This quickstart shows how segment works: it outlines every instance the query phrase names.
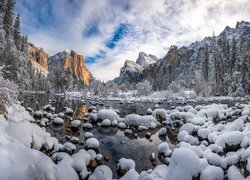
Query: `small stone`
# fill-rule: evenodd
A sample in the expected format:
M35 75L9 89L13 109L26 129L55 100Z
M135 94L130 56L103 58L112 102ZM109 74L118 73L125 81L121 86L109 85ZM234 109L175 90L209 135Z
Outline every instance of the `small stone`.
M105 156L104 159L107 163L110 159L108 156Z
M151 135L150 131L149 133L148 131L145 136L147 139L150 139Z

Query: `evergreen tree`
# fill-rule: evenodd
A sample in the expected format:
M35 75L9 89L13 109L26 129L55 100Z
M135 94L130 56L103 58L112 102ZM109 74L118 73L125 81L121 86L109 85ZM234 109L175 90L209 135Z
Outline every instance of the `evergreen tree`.
M203 95L206 96L208 95L208 83L209 67L209 56L208 47L207 43L204 47L203 49L202 47L202 51L201 58L202 56L201 63L201 69L204 82L204 90Z
M20 30L20 16L19 13L15 19L14 28L14 41L17 49L20 50L21 50L22 40Z
M235 37L233 37L232 42L231 48L230 61L231 66L230 71L232 76L232 74L235 66L236 60L236 55L237 51L236 46L237 48L236 43Z
M13 20L14 12L15 0L7 0L5 11L3 19L4 28L6 32L7 37L12 36L13 38Z
M0 0L0 12L1 14L4 13L5 1L6 0Z
M21 49L20 50L25 53L28 53L28 39L27 34L26 36L22 36L21 41Z

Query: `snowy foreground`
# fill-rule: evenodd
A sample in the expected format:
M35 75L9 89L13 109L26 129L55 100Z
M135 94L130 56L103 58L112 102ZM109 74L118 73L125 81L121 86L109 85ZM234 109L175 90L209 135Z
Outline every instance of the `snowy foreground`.
M237 104L232 107L221 104L199 105L195 107L189 106L177 107L170 110L160 109L148 109L144 116L133 114L129 114L124 118L120 118L118 110L104 109L98 111L94 106L89 107L89 111L86 115L85 121L81 120L73 120L70 125L72 131L81 128L93 128L93 126L117 126L120 128L125 129L124 133L131 133L136 128L143 131L150 129L159 128L158 132L159 136L166 136L167 132L166 127L177 129L178 133L177 137L178 143L174 149L171 149L165 141L158 146L158 156L163 157L163 162L154 168L146 171L138 172L135 170L136 164L132 159L120 158L117 169L123 176L119 179L126 180L162 180L166 179L173 180L188 180L193 178L197 178L206 180L215 179L250 179L249 172L250 174L250 103L246 104ZM31 108L27 108L36 119L36 120L21 106L17 104L7 108L8 114L0 116L0 173L1 179L58 179L62 180L75 179L106 180L111 180L113 176L111 169L105 165L100 165L92 169L94 162L99 161L103 158L101 154L97 154L95 150L99 148L99 141L89 132L85 132L85 148L75 153L76 147L72 142L78 140L72 136L71 142L60 144L57 139L53 137L47 132L45 127L51 123L59 126L64 124L64 116L74 113L71 108L65 108L65 111L58 114L53 113L56 109L50 105L45 106L43 111L39 111L33 112ZM156 158L156 154L152 154L152 159Z

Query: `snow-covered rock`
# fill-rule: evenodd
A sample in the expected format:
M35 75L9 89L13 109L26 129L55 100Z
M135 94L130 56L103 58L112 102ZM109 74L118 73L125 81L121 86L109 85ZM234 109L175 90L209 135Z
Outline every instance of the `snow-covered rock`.
M53 119L53 123L57 125L61 125L65 122L64 121L62 118L58 117L57 117Z
M168 143L164 142L160 144L159 144L158 148L156 149L158 149L158 153L161 154L162 154L166 157L171 155L172 153L172 152L169 147Z
M102 109L100 110L99 110L97 114L98 118L98 119L103 120L105 119L109 119L111 122L115 120L118 120L119 118L118 114L114 111L110 109Z
M113 174L111 170L108 166L104 165L100 165L102 166L98 166L93 173L88 179L91 180L111 180L113 176Z
M131 169L135 169L135 164L134 160L131 159L121 158L118 163L118 168L123 170L127 170L127 171Z
M193 177L197 177L201 170L200 167L200 160L196 154L191 150L186 148L176 148L173 153L171 157L169 166L168 173L166 179L176 179L189 180L193 178Z
M111 121L109 119L105 119L101 122L101 126L107 127L111 126Z
M75 120L71 122L71 127L74 128L79 128L81 125L81 121L79 120Z
M89 148L98 148L99 146L99 141L95 138L88 138L86 141L86 147Z

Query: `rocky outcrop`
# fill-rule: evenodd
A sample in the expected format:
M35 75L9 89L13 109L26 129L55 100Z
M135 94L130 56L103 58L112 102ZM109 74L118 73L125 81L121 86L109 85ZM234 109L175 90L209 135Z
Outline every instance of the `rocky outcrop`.
M150 64L156 63L155 62L159 59L155 56L150 54L150 55L145 54L147 53L141 52L139 54L138 60L137 58L136 63L142 66L142 67L146 67Z
M28 48L28 58L34 62L35 62L41 65L41 66L47 70L48 70L48 60L49 56L48 53L45 52L43 48L41 48L37 47L31 43L29 43Z
M114 79L113 81L118 84L123 84L129 87L135 88L135 85L139 82L141 82L144 78L146 69L150 66L158 61L158 59L156 56L149 54L148 56L146 53L142 52L140 52L136 62L128 60L126 60L123 67L121 68L120 72L120 76Z
M65 77L68 81L73 81L69 83L71 83L78 86L89 85L90 82L92 78L92 74L91 73L86 66L84 62L84 56L79 54L74 51L70 50L65 50L67 51L60 52L53 56L49 57L49 68L50 76L54 76L56 73L60 73L61 77Z
M133 67L140 66L140 70L129 71L124 69L131 69L126 62L121 69L121 72L119 77L115 79L115 83L122 84L133 85L146 79L150 81L154 90L158 90L167 89L169 85L172 81L178 81L183 83L186 87L204 95L241 95L250 93L250 88L249 84L250 74L248 69L250 69L250 59L249 55L250 47L250 23L248 22L242 21L237 23L235 28L226 27L224 31L216 37L207 37L200 41L195 42L186 47L184 46L179 48L176 46L171 46L164 57L152 63L148 60L151 58L144 53L140 53L136 63L130 62Z

